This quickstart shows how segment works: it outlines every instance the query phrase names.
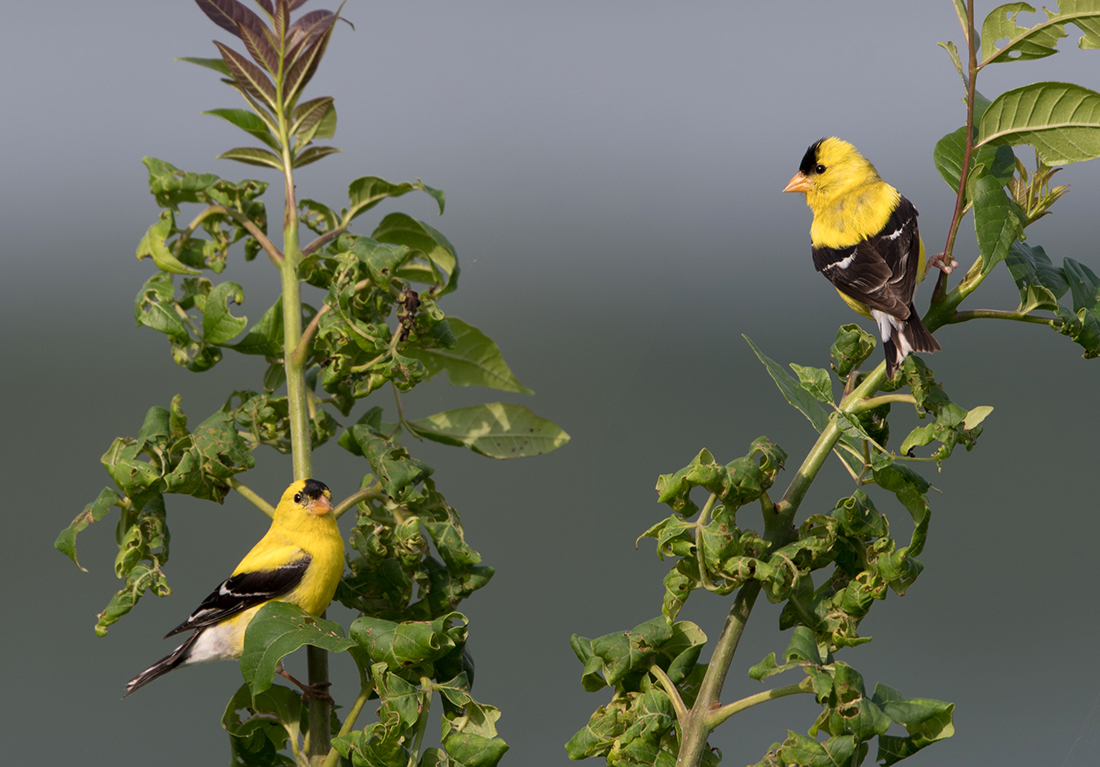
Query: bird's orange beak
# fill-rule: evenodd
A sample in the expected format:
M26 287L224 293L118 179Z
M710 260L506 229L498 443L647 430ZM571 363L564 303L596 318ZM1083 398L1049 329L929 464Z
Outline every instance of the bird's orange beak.
M807 193L810 189L810 181L808 177L800 171L793 177L782 191L783 193L792 192L796 192Z
M311 513L317 516L322 516L328 514L334 509L330 499L325 495L323 494L315 500L311 507Z

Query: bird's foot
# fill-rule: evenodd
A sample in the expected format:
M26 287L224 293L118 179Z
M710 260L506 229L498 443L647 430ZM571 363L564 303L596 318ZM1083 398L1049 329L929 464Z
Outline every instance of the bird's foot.
M926 273L934 266L939 269L945 274L951 274L955 268L959 266L958 262L953 257L948 264L943 253L939 253L930 258L926 267Z
M307 701L311 699L324 700L331 706L335 705L335 701L327 691L327 688L331 686L332 682L321 682L308 685L304 684L283 669L280 663L280 667L276 669L277 673L290 681L298 687L302 692L301 699Z

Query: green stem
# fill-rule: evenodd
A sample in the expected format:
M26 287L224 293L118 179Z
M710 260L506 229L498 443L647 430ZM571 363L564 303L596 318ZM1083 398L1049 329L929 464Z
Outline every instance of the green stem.
M226 482L230 487L251 502L268 516L273 518L275 513L275 508L255 492L246 486L234 477L230 477Z
M384 497L384 492L380 489L378 484L361 490L345 499L335 506L333 512L334 518L338 519L345 513L353 508L362 501L369 498L373 498L380 499Z
M408 767L415 767L419 764L420 753L424 740L434 687L430 679L426 677L421 677L421 685L424 697L418 719L416 732L413 747L410 753Z
M650 672L656 677L672 703L678 722L682 728L687 719L688 711L675 685L664 670L655 663L650 667Z
M677 759L677 767L694 767L699 764L709 735L713 728L708 721L708 716L717 703L727 674L750 613L761 587L759 582L752 581L742 587L735 598L721 636L716 645L694 705L687 713L681 728L681 743Z
M361 669L361 690L357 698L344 721L337 736L344 736L351 732L354 728L358 718L373 689L373 685L369 683ZM331 748L321 767L336 767L339 761L339 753L335 748Z
M980 318L1009 320L1023 322L1048 325L1052 322L1060 322L1059 318L1049 318L1031 315L1025 312L1016 311L984 310L957 311L948 321L949 324L958 323Z
M901 394L895 393L868 398L854 404L849 412L854 413L859 413L874 409L888 403L901 403L916 404L915 398L909 394Z
M796 694L813 693L812 682L808 677L800 683L765 691L745 698L712 711L708 718L713 729L734 715L744 710L768 701Z

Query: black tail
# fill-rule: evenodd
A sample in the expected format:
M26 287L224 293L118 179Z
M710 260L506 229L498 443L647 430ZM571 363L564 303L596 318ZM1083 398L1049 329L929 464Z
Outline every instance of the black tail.
M898 344L893 337L884 340L884 346L888 379L893 380L897 370L910 352L933 352L941 350L941 346L923 324L914 306L910 302L909 309L909 316L900 329L895 328L895 333L901 336Z
M124 699L137 690L163 675L183 664L188 658L192 646L202 631L201 629L196 631L179 647L170 654L156 663L128 682L126 686L126 692L122 697Z

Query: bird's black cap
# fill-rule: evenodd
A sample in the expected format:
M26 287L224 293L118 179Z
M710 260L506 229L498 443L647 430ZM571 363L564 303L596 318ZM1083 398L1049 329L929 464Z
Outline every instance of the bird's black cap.
M820 146L825 139L823 138L813 143L807 150L803 158L799 167L799 171L808 177L813 170L817 163L817 153Z
M315 500L321 497L329 488L323 483L313 478L305 480L303 491L306 496Z

